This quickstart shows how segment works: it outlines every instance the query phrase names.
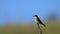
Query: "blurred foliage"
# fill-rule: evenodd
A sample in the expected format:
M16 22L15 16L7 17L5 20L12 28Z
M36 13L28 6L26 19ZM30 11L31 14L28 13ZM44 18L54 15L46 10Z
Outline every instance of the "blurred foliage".
M0 34L39 34L39 29L38 29L36 24L30 24L26 25L10 25L0 26ZM58 23L44 23L46 24L46 28L41 25L41 29L43 30L43 34L60 34L60 24Z

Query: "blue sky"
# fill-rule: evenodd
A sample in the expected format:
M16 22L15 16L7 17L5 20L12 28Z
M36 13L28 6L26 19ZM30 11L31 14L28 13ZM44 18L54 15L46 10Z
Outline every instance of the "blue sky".
M0 0L0 22L4 22L6 20L5 17L10 21L16 21L18 19L22 21L23 20L23 21L33 20L33 15L37 14L42 21L44 18L46 18L46 15L52 12L52 10L54 10L54 9L58 9L58 15L60 15L59 13L60 13L60 0ZM6 13L7 14L7 17L6 17L5 12L8 12ZM17 17L18 16L18 17ZM59 16L60 17L60 16ZM59 18L58 18L59 19Z

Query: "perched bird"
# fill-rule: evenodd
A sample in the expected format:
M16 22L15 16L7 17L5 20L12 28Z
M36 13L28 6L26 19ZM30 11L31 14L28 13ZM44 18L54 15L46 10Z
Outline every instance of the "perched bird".
M45 27L46 27L44 23L43 25L43 22L39 19L38 15L34 15L33 17L34 17L35 24L36 22L38 27L40 30L39 24L41 24Z

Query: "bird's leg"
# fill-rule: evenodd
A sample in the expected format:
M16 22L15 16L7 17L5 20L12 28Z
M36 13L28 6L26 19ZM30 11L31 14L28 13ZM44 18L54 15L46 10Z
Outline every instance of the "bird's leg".
M37 24L39 31L40 29L39 23L38 22Z

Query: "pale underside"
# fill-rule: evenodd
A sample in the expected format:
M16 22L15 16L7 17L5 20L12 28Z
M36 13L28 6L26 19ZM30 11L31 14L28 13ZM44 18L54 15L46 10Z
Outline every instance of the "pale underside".
M35 24L36 23L38 23L37 17L34 17Z

